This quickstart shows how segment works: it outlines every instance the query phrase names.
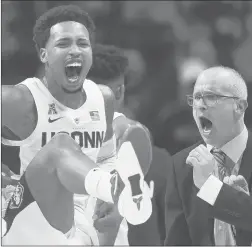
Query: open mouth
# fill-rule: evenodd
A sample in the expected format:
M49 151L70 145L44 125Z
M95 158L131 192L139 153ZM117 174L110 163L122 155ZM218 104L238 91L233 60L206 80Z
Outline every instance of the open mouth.
M204 118L203 116L199 118L203 132L207 134L208 134L210 133L212 129L212 125L213 125L211 121L205 117Z
M73 62L75 63L70 63L65 66L65 72L68 79L71 83L77 82L79 80L81 71L82 69L82 64L79 62Z

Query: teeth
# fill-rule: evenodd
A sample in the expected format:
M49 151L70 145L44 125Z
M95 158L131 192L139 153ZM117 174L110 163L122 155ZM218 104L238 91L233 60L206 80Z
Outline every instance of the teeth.
M81 67L81 63L74 62L76 63L68 64L67 63L66 67Z
M71 82L74 82L78 80L79 76L75 76L67 79Z
M211 129L204 128L203 131L204 133L209 134L211 131Z

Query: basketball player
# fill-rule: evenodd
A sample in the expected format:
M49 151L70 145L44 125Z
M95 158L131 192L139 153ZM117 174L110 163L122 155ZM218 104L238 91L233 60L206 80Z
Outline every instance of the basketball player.
M31 208L36 213L30 214L28 224L32 219L31 215L39 215L39 208L44 216L44 223L48 222L53 228L65 234L72 228L71 214L67 205L73 203L67 191L77 194L88 194L106 201L114 202L118 201L118 208L121 215L134 224L138 224L148 219L151 209L147 193L145 198L137 203L133 202L131 193L135 189L131 186L132 178L136 178L142 192L148 190L148 186L143 180L143 175L147 172L150 162L141 163L141 153L138 157L139 165L128 170L118 163L116 176L96 168L97 157L103 142L111 139L113 134L112 121L114 113L114 95L107 87L98 86L85 78L92 63L92 53L91 42L94 29L94 25L88 14L76 6L67 5L54 8L45 13L38 19L34 28L34 39L41 62L45 64L45 77L41 80L37 78L29 78L15 86L2 86L2 142L6 145L20 146L21 172L21 181L9 204L6 214L7 219L11 215L21 215L7 212L24 206L22 202L30 205L25 197L24 188L31 194L39 207ZM15 229L14 220L11 228L7 225L7 239L9 244L30 244L29 239L24 239L27 234L20 233L20 226ZM130 205L125 200L113 200L111 196L111 177L121 180L125 188L121 191L120 198L131 198ZM140 131L133 127L124 134L126 144L130 142L132 136L146 137L144 130ZM33 171L40 169L45 172L46 176L37 176L35 172L24 172L33 160L37 169L29 168ZM83 155L82 168L75 166L75 156ZM56 184L64 184L61 193L55 193ZM28 173L33 175L28 176L34 182L26 187L25 182ZM50 204L51 200L56 201L58 208L57 212ZM29 229L38 230L38 220L34 216L35 225ZM67 226L62 223L50 223L54 219L67 222ZM68 197L68 203L61 203L61 198ZM49 197L44 193L40 193L45 187ZM147 215L144 204L148 205ZM132 144L133 148L137 150L137 145ZM83 181L85 181L85 189L83 189ZM51 238L46 239L52 244ZM64 131L69 134L59 134ZM15 236L10 237L12 231ZM19 236L15 235L19 230ZM73 144L79 143L78 147ZM132 217L132 210L135 212ZM34 241L39 241L34 237ZM146 148L149 152L147 143Z
M110 155L106 157L109 154L125 152L125 156L130 156L130 147L126 148L123 152L120 148L120 143L122 143L122 135L127 127L127 125L137 126L141 126L141 128L146 128L139 123L129 119L124 115L121 112L124 100L125 86L125 76L128 64L128 60L121 49L114 46L96 44L93 48L93 64L88 74L88 78L89 78L98 84L108 86L113 92L115 96L115 109L116 111L114 115L113 126L115 137L103 143L103 149L100 150L99 157L100 167L105 167L112 170L114 169L114 163L109 162ZM94 225L99 232L104 234L107 236L106 241L113 239L115 236L115 243L105 242L105 244L125 245L129 245L128 240L128 227L126 221L119 215L117 208L111 204L104 202L103 203L98 200L96 208ZM119 229L118 233L112 231ZM122 221L122 224L114 224ZM108 231L110 231L111 236L109 236ZM140 152L144 152L144 148L143 150ZM111 212L108 214L105 212Z

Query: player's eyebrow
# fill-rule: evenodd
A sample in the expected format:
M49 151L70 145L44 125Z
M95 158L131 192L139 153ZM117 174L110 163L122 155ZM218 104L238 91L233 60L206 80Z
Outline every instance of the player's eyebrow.
M57 38L56 42L63 41L69 41L72 39L68 37L63 37L58 39ZM87 38L81 37L77 39L80 41L89 41Z
M69 41L70 39L71 38L64 37L62 38L60 38L56 40L56 42L63 41Z
M81 37L80 39L79 37L79 40L84 41L89 41L89 39Z

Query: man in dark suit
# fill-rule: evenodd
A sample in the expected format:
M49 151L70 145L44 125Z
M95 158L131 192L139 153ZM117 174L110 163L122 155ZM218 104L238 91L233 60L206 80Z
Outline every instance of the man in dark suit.
M252 155L252 134L247 129L244 123L244 114L247 107L247 87L241 76L232 69L224 67L213 67L202 72L197 79L192 96L188 96L188 102L193 108L193 115L202 138L202 141L174 155L172 164L168 165L166 199L166 236L165 245L252 245L252 198L251 194L252 180L252 167L251 163ZM243 190L241 183L245 185Z

